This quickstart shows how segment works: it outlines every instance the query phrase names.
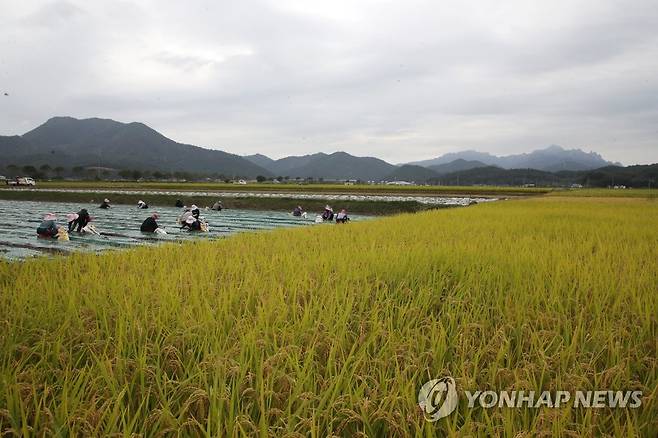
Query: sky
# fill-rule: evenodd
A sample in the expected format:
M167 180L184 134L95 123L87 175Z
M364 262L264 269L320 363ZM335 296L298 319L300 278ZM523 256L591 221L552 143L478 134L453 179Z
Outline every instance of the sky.
M342 150L358 156L374 156L396 163L433 158L449 152L471 149L498 155L526 152L553 144L601 153L606 159L627 164L658 162L658 7L655 0L425 1L324 0L158 1L0 0L0 135L23 134L54 116L95 117L142 122L177 141L240 154L260 153L273 157Z

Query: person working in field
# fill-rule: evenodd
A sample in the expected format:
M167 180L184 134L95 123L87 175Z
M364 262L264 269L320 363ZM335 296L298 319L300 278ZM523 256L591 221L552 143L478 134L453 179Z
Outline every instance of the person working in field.
M49 213L44 216L42 223L37 227L37 235L39 238L43 238L63 240L68 240L68 235L66 232L66 230L56 224L56 215L52 213Z
M221 211L222 209L222 202L219 200L215 202L211 208L212 210L217 211Z
M332 208L328 205L327 206L326 204L325 209L321 217L323 221L332 221L334 217L334 213Z
M300 217L305 216L305 212L303 210L301 206L298 206L293 209L292 215L296 217Z
M190 231L201 231L202 227L201 221L191 215L186 218L181 227L181 230L186 228Z
M155 233L159 226L156 220L159 219L159 215L157 213L153 213L151 216L145 219L140 228L140 231L145 232L151 233Z
M147 209L149 208L147 204L142 200L139 200L137 206L140 209Z
M189 208L185 207L183 213L179 216L178 221L179 224L184 224L188 218L189 217L193 217L192 213Z
M191 212L193 217L198 220L200 214L200 210L197 206L193 204L190 208Z
M110 201L109 199L105 198L99 207L99 208L103 209L107 209L111 208Z
M347 213L346 209L342 209L336 216L336 223L345 223L349 221L350 220L347 214Z
M58 231L58 227L56 224L56 217L53 213L49 213L44 216L42 223L37 227L37 233L38 237L47 238L56 238Z
M67 213L67 218L68 228L69 232L73 230L75 226L77 218L78 218L78 214L74 213L69 213L68 215Z
M76 218L72 221L69 221L68 226L68 232L72 232L77 225L77 232L80 233L85 226L91 221L91 217L86 209L81 209L78 213L73 215ZM71 216L67 216L68 218L73 217Z

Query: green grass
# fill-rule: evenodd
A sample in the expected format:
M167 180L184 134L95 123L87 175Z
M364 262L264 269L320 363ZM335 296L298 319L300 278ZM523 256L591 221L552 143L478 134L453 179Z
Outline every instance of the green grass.
M535 198L378 219L362 223L245 234L215 242L197 242L100 255L85 255L0 264L0 428L6 432L26 435L59 434L95 436L113 434L234 436L238 435L315 436L502 436L655 436L658 432L658 299L658 203L647 199ZM517 389L551 390L638 389L645 393L639 409L469 409L463 396L456 413L436 423L425 422L416 403L417 391L426 380L447 374L457 379L458 390Z
M206 190L215 191L246 191L303 192L342 193L408 194L429 195L434 194L443 195L454 194L458 195L471 194L496 196L494 195L528 195L548 193L553 189L546 188L501 187L495 186L410 186L378 185L310 184L288 183L283 184L261 183L250 183L245 185L218 183L178 182L174 183L162 182L133 182L87 181L39 181L37 188L94 188L137 189L187 190L194 191Z
M414 212L437 208L449 208L449 206L422 204L414 200L400 201L376 201L348 200L334 201L306 199L251 197L246 195L241 197L203 196L192 196L174 195L163 192L155 192L151 194L137 194L110 192L89 193L85 192L54 192L23 190L0 190L0 199L7 200L28 201L69 202L99 204L103 198L109 198L114 205L119 204L135 205L141 198L152 206L164 206L173 207L179 198L185 205L196 204L202 208L206 206L210 207L221 198L223 207L229 209L239 209L285 211L291 212L296 206L301 204L305 210L311 213L321 213L328 201L336 208L345 208L351 213L370 215L385 215Z
M646 198L655 199L658 195L658 189L619 189L597 188L590 188L586 189L571 189L552 192L548 195L553 196L582 197L599 197L606 198L610 197L619 198Z

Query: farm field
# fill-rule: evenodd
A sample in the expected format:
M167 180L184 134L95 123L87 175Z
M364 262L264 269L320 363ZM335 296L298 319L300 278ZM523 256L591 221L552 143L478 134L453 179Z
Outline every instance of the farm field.
M562 191L554 191L547 194L551 196L583 197L606 198L612 197L617 198L645 198L656 199L658 196L658 189L653 188L651 189L619 189L597 188L588 188L584 189L574 189Z
M59 434L95 436L110 434L230 436L549 436L658 435L658 202L653 198L552 197L546 196L395 216L346 225L249 232L215 242L197 241L95 255L75 254L69 257L0 264L0 431L21 435ZM641 390L644 396L639 408L469 408L463 390ZM454 377L460 396L456 412L434 423L426 421L417 403L418 390L428 380L445 376Z
M224 207L229 210L242 209L268 211L290 212L301 203L304 209L311 213L321 213L327 203L347 209L349 212L368 215L385 215L414 212L440 207L450 207L450 205L430 205L422 204L408 195L398 196L396 200L374 201L366 199L348 199L352 198L366 198L366 195L323 195L312 193L281 194L267 193L246 193L242 196L238 193L205 192L148 190L142 191L127 189L111 189L107 191L97 191L93 189L49 189L21 190L0 190L0 200L12 201L26 201L56 203L74 203L93 204L96 208L101 199L109 198L114 205L122 204L134 207L139 200L144 199L153 207L173 207L178 199L186 205L212 206L217 200L222 200ZM468 205L472 198L448 198L449 202L455 205L460 203Z
M67 254L74 251L95 252L124 249L139 245L154 245L170 242L178 242L193 239L218 239L244 231L263 230L280 227L315 226L314 215L304 218L294 217L287 212L244 210L231 209L218 212L210 210L203 210L201 216L208 224L210 230L205 233L191 233L186 230L181 230L177 220L183 210L171 206L156 208L159 216L158 223L167 231L167 235L154 235L140 232L140 226L144 219L152 214L156 209L139 210L133 205L118 205L106 210L99 209L97 204L48 202L10 201L0 200L0 215L5 219L0 225L0 258L19 259L53 253ZM93 223L97 230L105 235L98 236L86 234L82 235L76 232L69 233L70 240L66 242L35 238L35 232L45 212L53 212L59 219L59 225L66 226L66 213L78 212L82 208L88 209L93 218ZM358 221L365 218L352 215L351 220ZM21 223L22 227L16 227L16 223Z
M228 183L172 182L139 182L123 181L119 182L105 181L39 181L38 188L60 188L67 189L94 188L182 190L196 191L200 190L223 191L264 191L283 192L292 191L296 192L303 191L317 193L373 193L377 194L388 193L394 194L455 195L536 195L551 192L549 188L482 186L409 186L360 184L356 185L334 184L319 184L285 183L280 184L266 183L251 183L243 185Z

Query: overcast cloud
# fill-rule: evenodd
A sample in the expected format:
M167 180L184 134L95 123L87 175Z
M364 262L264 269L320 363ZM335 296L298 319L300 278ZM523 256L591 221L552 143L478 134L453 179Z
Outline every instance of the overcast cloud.
M658 7L656 0L452 1L287 0L227 1L28 1L0 0L0 135L22 134L56 115L110 118L125 122L141 121L175 140L242 154L261 153L274 157L341 150L357 155L372 155L394 162L414 161L464 149L474 149L501 155L523 152L553 144L599 152L607 159L627 164L658 162Z

